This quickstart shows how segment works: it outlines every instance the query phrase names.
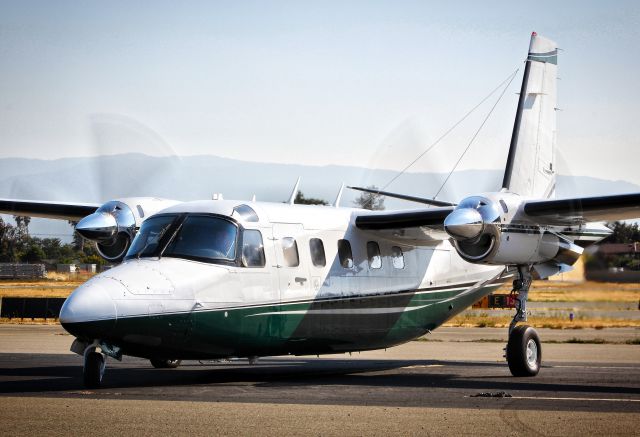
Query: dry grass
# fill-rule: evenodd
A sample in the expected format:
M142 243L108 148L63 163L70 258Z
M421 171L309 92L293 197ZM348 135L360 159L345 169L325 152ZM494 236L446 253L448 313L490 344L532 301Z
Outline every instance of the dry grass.
M57 319L47 318L49 319L39 318L33 318L35 319L27 318L22 319L20 318L13 318L11 319L2 317L4 318L0 318L0 324L9 324L32 325L56 325L60 323Z
M640 299L640 284L626 283L604 283L587 281L582 283L547 281L534 281L529 296L529 301L536 302L616 302L637 303ZM497 291L497 293L509 293L511 289L511 284L506 284Z
M592 317L588 318L584 317L576 317L572 322L565 317L536 316L529 318L528 325L538 328L565 329L577 329L592 328L596 329L630 327L640 327L640 320ZM465 313L455 317L443 325L449 327L493 327L504 328L508 327L512 319L511 315L507 316L490 316L486 314Z
M47 278L36 280L0 280L0 297L68 297L73 290L93 276L93 274L85 273L79 273L73 274L65 273L49 272Z

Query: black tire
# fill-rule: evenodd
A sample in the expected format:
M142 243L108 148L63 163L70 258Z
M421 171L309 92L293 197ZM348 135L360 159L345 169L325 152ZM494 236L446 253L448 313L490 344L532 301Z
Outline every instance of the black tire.
M89 352L86 357L83 372L84 385L88 388L99 388L102 383L102 367L104 363L104 358L102 354L97 352Z
M176 368L180 366L181 362L181 360L173 359L174 360L168 359L150 359L151 364L155 368Z
M506 352L506 356L509 368L513 376L518 377L529 377L538 375L541 365L542 353L541 344L537 332L531 327L527 325L521 325L514 328L509 337Z

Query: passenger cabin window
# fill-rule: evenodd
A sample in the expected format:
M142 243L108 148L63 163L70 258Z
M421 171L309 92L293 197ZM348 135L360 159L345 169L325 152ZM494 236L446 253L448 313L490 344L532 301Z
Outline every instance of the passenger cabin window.
M350 269L354 266L353 258L351 246L349 241L345 239L340 239L342 240L338 240L338 251L340 263L343 268Z
M260 231L256 230L245 230L243 233L242 262L243 266L248 267L265 267L265 255L262 237Z
M282 243L283 257L286 266L291 267L297 267L299 264L299 255L296 240L291 237L285 237L281 239Z
M394 268L399 269L404 269L405 265L404 260L403 253L401 248L397 246L393 246L391 249L392 255L392 263Z
M326 261L325 252L322 240L317 238L311 238L309 242L310 248L310 252L313 265L317 267L323 267L326 265Z
M367 244L367 253L369 265L370 269L380 269L382 266L382 262L380 254L380 249L378 243L370 240Z
M231 222L217 217L193 215L186 217L173 239L165 249L163 256L202 260L213 260L234 261L236 257L236 245L237 227Z

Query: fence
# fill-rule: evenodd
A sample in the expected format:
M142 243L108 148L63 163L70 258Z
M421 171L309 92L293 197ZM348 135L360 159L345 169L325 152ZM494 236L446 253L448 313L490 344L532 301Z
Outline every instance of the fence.
M61 308L66 298L31 298L9 297L0 298L0 317L9 319L18 318L22 319L29 318L33 319L37 318L44 319L58 319Z
M37 279L46 277L45 264L33 264L11 263L0 263L0 279Z
M591 281L606 282L631 283L640 283L640 271L626 270L621 271L601 270L586 270L586 279Z

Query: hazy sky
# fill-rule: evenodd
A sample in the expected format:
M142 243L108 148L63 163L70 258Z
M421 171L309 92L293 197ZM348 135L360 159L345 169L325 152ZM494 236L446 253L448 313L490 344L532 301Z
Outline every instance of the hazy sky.
M0 157L55 158L136 151L156 155L187 155L210 154L260 161L315 164L338 164L392 168L401 168L523 63L532 30L557 41L562 50L559 61L559 172L626 180L640 185L640 109L640 55L640 1L435 2L423 1L159 2L0 1ZM459 168L500 168L504 165L521 78L519 74ZM491 100L446 141L422 160L415 170L448 171L491 106Z

